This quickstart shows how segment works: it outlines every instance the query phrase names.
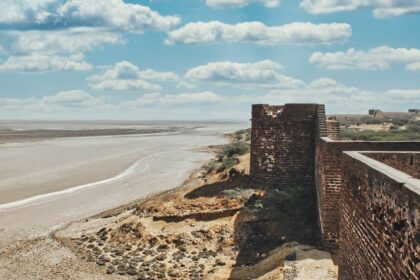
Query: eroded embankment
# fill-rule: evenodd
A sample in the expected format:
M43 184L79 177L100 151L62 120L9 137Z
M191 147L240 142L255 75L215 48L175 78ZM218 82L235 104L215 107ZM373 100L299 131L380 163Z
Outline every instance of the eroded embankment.
M305 267L313 266L309 275L319 275L318 279L335 279L335 268L328 253L316 250L312 247L301 245L275 233L276 226L271 226L272 221L258 214L253 205L264 197L266 190L262 187L251 184L248 177L249 167L249 155L246 150L247 144L241 143L233 145L228 149L216 147L217 154L216 158L192 175L182 188L154 196L138 204L118 210L108 212L88 220L71 224L66 228L55 233L55 238L61 241L74 251L87 262L102 269L101 273L129 277L137 279L303 279Z

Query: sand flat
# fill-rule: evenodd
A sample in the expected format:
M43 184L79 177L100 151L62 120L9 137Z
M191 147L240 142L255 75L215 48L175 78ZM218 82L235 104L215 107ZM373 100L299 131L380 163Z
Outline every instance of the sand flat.
M6 144L0 145L0 205L17 201L35 196L72 188L82 184L87 184L114 177L136 164L134 173L117 180L100 184L78 191L52 197L45 197L21 206L8 208L0 210L0 246L14 239L29 238L42 235L67 222L93 215L97 213L126 203L153 193L177 187L187 178L190 172L211 156L207 153L198 153L197 149L208 145L226 143L221 134L245 127L247 124L213 124L189 131L174 134L146 135L134 135L103 137L64 138L38 142Z

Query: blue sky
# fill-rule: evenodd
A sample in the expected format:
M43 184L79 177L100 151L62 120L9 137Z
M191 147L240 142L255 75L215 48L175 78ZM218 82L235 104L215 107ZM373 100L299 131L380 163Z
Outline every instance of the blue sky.
M0 118L11 119L249 119L250 105L254 103L278 104L296 102L326 103L328 113L365 113L370 107L391 111L405 111L409 108L420 107L420 0L166 0L141 1L103 0L1 0L0 9Z

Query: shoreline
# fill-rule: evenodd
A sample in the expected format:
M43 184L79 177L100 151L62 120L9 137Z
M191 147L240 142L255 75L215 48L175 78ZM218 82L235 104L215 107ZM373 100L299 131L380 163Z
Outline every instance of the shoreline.
M130 176L135 172L137 173L143 171L133 170L143 161L148 158L146 157L140 159L126 169L114 176L109 178L80 185L53 192L46 193L37 195L8 203L0 204L0 212L12 209L20 208L34 205L38 204L35 202L42 203L47 202L52 200L56 197L60 197L65 195L70 194L89 188L93 187L97 187L104 184L109 183L126 178ZM145 170L148 165L142 169Z
M28 193L21 193L26 196L35 189L29 187L37 185L42 187L43 194L51 186L52 192L56 192L58 186L65 188L89 184L93 182L109 179L109 174L114 177L123 172L140 159L144 159L134 170L139 170L149 164L143 173L139 172L112 182L107 181L100 185L96 185L75 191L70 189L68 194L56 196L52 199L47 196L19 208L9 208L17 205L8 205L9 210L0 211L0 244L4 246L14 240L22 240L45 234L51 228L100 213L166 190L181 186L202 163L212 157L206 150L209 145L226 143L223 133L237 129L224 125L216 125L197 130L192 133L185 131L178 134L165 136L160 135L123 137L66 139L30 144L20 144L16 147L2 148L1 159L5 164L1 166L0 193L6 195L7 193L24 191L26 186ZM115 162L114 158L121 154L128 154ZM117 170L110 174L109 170ZM98 178L93 180L88 178Z
M183 129L182 127L170 127L166 128L132 129L115 128L103 129L81 129L73 130L69 129L65 130L51 129L39 129L17 130L6 130L0 131L0 144L5 144L22 143L43 141L48 140L72 138L103 137L139 135L148 135L171 134L176 133Z

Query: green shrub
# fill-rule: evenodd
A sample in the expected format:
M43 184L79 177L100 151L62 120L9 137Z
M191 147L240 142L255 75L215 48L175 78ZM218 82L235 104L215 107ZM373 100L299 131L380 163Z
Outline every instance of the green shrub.
M250 146L248 143L240 141L236 142L233 142L223 146L222 150L219 152L219 156L224 157L230 158L236 156L240 156L248 152L249 152Z
M237 141L250 141L251 135L251 129L249 128L250 129L245 129L239 130L234 133L234 139Z
M405 130L391 129L387 131L375 131L369 130L361 131L357 131L353 129L342 129L341 134L343 139L352 140L375 141L409 141L420 140L420 129L416 126L413 128L408 128Z

